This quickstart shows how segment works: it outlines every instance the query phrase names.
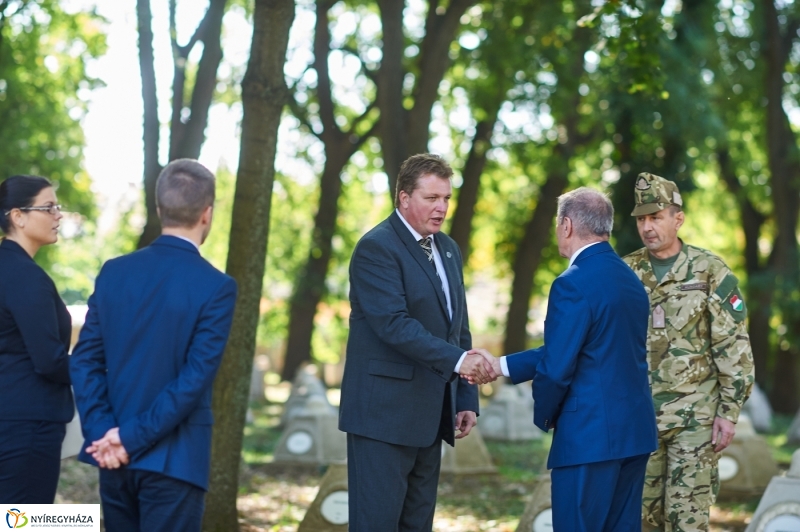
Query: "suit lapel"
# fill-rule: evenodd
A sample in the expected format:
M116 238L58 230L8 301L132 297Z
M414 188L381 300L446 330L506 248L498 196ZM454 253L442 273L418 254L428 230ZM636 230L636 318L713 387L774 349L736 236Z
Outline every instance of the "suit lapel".
M435 268L428 259L423 249L400 219L396 212L392 212L389 219L394 229L412 257L419 265L421 269L431 282L433 292L436 296L441 306L446 317L448 316L446 299L442 289L441 281L438 276Z

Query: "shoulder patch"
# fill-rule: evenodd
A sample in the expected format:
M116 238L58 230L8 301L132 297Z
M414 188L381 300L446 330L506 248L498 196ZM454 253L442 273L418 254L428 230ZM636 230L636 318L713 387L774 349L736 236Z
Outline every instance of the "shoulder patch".
M720 284L715 292L722 302L721 305L734 319L738 323L744 320L746 316L746 306L743 298L738 286L738 281L734 274L728 274Z

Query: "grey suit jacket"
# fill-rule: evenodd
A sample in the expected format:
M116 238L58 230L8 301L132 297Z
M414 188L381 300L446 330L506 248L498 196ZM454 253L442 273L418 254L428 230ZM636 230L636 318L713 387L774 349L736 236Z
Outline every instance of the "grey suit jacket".
M448 278L453 316L449 318L441 282L423 250L395 211L389 217L366 234L356 246L350 264L350 327L341 395L339 427L342 431L394 444L421 447L432 445L439 436L453 445L456 411L478 411L478 389L452 372L463 352L471 348L460 251L453 239L440 232L434 238Z

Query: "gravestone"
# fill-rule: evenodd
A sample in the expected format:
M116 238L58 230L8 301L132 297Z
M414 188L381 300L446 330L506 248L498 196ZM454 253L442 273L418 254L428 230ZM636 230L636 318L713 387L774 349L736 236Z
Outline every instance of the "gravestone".
M289 422L276 447L273 462L321 465L346 461L346 434L338 430L338 416L329 410L330 404L322 397L313 395Z
M265 398L265 382L264 380L266 371L254 364L251 375L251 379L249 395L249 400L255 402L263 402Z
M530 500L527 504L519 522L516 532L553 532L552 515L551 478L549 471L545 470L538 477Z
M298 532L347 532L349 518L348 513L348 481L346 464L331 464L321 481L318 493L304 517L298 528Z
M793 420L788 430L787 435L787 439L788 443L796 445L800 444L800 410L799 410Z
M441 474L475 474L496 473L496 468L493 463L480 432L477 426L474 426L467 437L455 440L455 448L442 442Z
M756 431L762 433L770 431L772 422L772 409L767 397L757 384L754 384L750 397L745 403L742 411L748 415Z
M776 476L772 478L745 532L800 532L800 449L794 452L790 469L785 476Z
M334 415L338 414L337 410L327 401L326 389L323 383L317 376L310 373L304 369L299 370L292 384L290 395L285 404L281 417L280 426L286 426L292 418L301 413L310 397L317 397L322 398L327 406L328 411Z
M481 414L479 421L483 437L487 440L504 441L527 441L541 439L543 432L533 424L533 415L534 403L531 393L530 385L519 385L501 384L490 404L481 409Z
M750 418L745 414L741 414L736 427L736 433L731 443L721 454L718 465L720 481L720 490L719 495L721 499L734 497L758 495L762 494L769 483L771 478L778 473L778 468L767 442L754 431Z

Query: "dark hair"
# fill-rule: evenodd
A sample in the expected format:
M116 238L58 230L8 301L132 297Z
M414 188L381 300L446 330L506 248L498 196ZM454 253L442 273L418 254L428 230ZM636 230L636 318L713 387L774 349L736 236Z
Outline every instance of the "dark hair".
M8 215L10 211L16 208L23 208L32 206L36 197L43 190L54 185L44 177L25 175L14 175L4 180L0 185L0 229L2 229L3 233L8 234L10 229L10 223Z
M396 189L395 206L400 207L400 199L399 195L402 190L410 196L418 185L418 179L424 175L433 174L444 179L452 178L453 172L452 168L439 156L434 154L418 154L410 157L403 162L400 168L397 180Z
M213 204L215 197L215 177L206 167L193 159L178 159L170 163L161 171L156 184L156 202L162 227L192 227L199 221L204 209Z

